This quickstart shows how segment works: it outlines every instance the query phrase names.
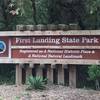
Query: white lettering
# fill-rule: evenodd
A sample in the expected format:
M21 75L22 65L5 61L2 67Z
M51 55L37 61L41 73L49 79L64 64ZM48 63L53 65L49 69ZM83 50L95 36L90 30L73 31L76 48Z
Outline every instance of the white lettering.
M21 44L25 44L23 43L27 44L31 42L30 39L26 38L16 38L16 43L19 44L17 43Z
M60 39L58 38L54 38L56 39L49 37L45 38L36 38L38 39L34 38L33 39L33 43L48 43L52 44L52 43L56 44L60 44Z
M80 41L80 39L78 38L72 37L74 38L70 38L66 37L68 38L64 37L62 39L62 43L79 43Z
M76 57L76 59L83 58L82 55L63 55L63 58L75 59Z
M95 43L93 44L98 43L99 43L99 42L98 38L95 37L91 38L83 37L82 39L82 43Z

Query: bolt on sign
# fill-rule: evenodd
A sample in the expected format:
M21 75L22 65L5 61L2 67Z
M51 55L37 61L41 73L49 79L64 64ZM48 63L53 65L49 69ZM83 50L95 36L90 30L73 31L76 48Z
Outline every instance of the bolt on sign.
M17 32L19 31L11 32L0 32L0 63L31 63L29 62L38 63L50 63L75 64L91 64L100 63L100 36L99 31L100 33L99 29L98 31L65 31L67 32L61 31L45 31L23 32Z

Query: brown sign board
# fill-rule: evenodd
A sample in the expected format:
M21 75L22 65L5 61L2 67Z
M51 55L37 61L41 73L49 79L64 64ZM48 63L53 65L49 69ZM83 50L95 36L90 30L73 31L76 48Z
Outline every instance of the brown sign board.
M100 59L100 50L95 50L87 49L89 50L80 49L74 50L76 49L13 49L12 52L12 58L21 58L36 59L65 59L63 60L68 59L92 59L96 60Z
M100 46L100 36L94 36L96 35L92 36L81 36L83 35L79 36L73 35L70 36L66 35L68 36L64 35L65 36L61 35L57 36L52 35L46 36L41 35L39 36L33 36L29 37L31 36L17 37L13 37L11 43L12 41L12 45L17 46L24 46L28 45L33 46L31 45L36 46L42 46L40 45L45 46L61 46L59 47L64 46Z
M95 64L95 63L99 64L100 62L100 35L98 34L88 34L85 32L87 31L81 32L85 34L73 34L71 30L71 34L67 34L67 32L58 31L52 31L46 34L42 34L44 33L39 31L39 34L32 31L30 35L29 32L21 32L17 34L17 30L14 35L14 32L10 32L8 36L7 32L3 35L4 31L0 36L0 57L0 63L32 63L36 61L36 63L61 63L66 64L64 63L73 64ZM7 35L7 36L5 35L6 33ZM62 32L62 34L60 33Z

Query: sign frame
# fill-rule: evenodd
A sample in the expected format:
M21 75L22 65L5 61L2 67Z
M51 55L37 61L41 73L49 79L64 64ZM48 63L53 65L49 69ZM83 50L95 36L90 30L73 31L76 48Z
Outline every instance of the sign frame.
M0 32L0 37L8 37L9 39L8 45L9 47L8 53L9 53L8 57L0 57L0 63L33 63L48 64L50 63L55 64L81 64L85 65L90 64L100 64L100 59L77 59L73 58L69 59L49 59L51 58L47 59L42 59L36 58L32 59L28 58L19 58L21 59L14 57L12 59L12 49L25 49L29 48L33 50L34 49L41 49L41 47L39 46L15 46L13 45L12 47L12 38L21 37L26 37L47 36L47 37L51 35L54 36L59 36L59 37L63 35L64 36L81 36L79 37L83 36L87 36L85 37L91 36L89 37L93 36L97 37L99 36L100 38L100 30L85 30L87 31L79 30L71 30L69 31L6 31ZM78 50L100 50L100 42L99 44L95 46L89 45L83 46L85 45L81 46L79 45L77 46L73 45L69 46L65 46L65 45L60 48L57 46L46 46L46 48L53 49L59 49L63 48L61 49L73 50L77 49ZM44 47L45 49L45 46Z

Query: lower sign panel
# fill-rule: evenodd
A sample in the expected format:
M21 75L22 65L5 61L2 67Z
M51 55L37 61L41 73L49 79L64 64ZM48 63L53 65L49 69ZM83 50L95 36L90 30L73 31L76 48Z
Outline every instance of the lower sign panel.
M99 54L100 50L96 50L88 49L84 50L86 49L12 49L12 58L24 58L28 59L26 58L31 59L93 59L97 60L100 59L100 52Z

